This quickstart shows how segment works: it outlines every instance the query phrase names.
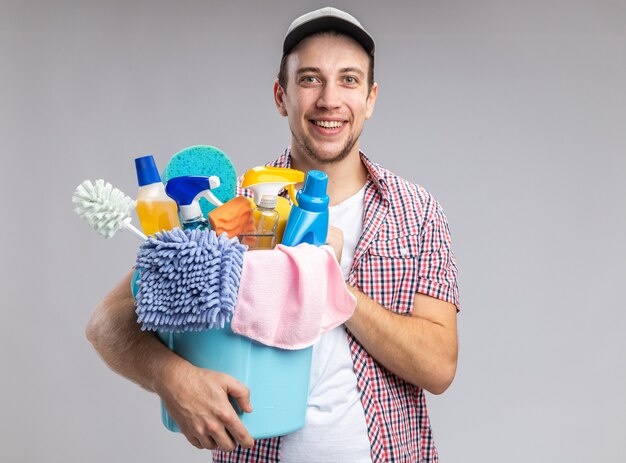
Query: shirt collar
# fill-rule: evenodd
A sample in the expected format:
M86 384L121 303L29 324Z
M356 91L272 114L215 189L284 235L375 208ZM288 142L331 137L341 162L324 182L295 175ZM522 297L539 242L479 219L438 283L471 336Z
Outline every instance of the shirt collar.
M376 188L385 200L389 201L389 193L385 175L381 166L373 162L361 151L359 151L362 162L368 172L368 178ZM271 165L275 167L291 168L291 150L289 146Z

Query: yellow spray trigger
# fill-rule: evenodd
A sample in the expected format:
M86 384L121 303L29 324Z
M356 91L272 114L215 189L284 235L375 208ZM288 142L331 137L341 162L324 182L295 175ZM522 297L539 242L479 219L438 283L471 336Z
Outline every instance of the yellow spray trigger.
M267 166L259 166L249 170L244 174L241 187L253 190L254 199L255 203L259 205L262 195L269 195L278 196L279 191L283 188L287 190L292 202L297 206L295 190L295 184L300 183L304 181L305 174L301 171L293 169Z
M290 184L285 187L292 201L295 206L298 206L298 203L296 197L295 188L295 184ZM302 179L300 182L303 181Z

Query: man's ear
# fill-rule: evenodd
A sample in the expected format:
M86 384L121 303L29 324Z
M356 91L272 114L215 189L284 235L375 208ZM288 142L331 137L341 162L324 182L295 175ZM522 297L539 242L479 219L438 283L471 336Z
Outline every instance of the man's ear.
M274 85L274 98L277 109L280 115L287 117L287 112L284 100L285 93L283 88L279 83L278 79L276 79Z
M378 83L374 82L371 90L367 98L366 105L366 119L369 119L372 115L373 113L376 100L378 91Z

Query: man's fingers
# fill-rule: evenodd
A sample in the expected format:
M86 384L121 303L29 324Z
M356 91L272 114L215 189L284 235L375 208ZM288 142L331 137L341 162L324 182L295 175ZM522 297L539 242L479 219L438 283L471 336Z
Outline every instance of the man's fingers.
M199 439L195 437L190 437L185 434L184 434L188 441L195 447L199 449L201 449L205 448Z
M191 444L198 448L217 449L227 452L234 450L237 444L249 449L254 445L254 441L240 419L233 405L235 401L240 408L246 412L252 412L248 387L227 374L193 367L191 377L198 380L190 383L183 390L184 394L172 397L166 395L163 399L170 414L179 425L184 435ZM234 398L231 404L230 395Z
M202 449L203 448L211 450L215 450L218 447L216 441L210 436L203 436L199 439L202 445Z
M229 452L235 449L235 444L228 434L224 428L218 431L212 432L210 437L215 441L215 443L220 450L225 452Z
M341 262L341 258L343 245L343 231L339 228L333 226L329 226L326 243L328 245L333 249L337 262Z
M239 418L238 418L232 422L227 424L227 429L230 434L242 447L247 448L252 448L254 445L254 441Z
M226 383L226 390L228 395L233 397L237 402L239 406L244 412L251 413L253 408L250 402L250 393L248 388L244 385L238 381L231 377L231 380Z
M245 448L250 448L254 446L254 441L238 416L230 406L228 411L224 411L219 414L221 421L224 425L232 440L238 443Z
M254 441L234 410L231 407L228 412L224 411L218 415L225 425L228 431L235 441L245 448L250 448L254 446ZM242 383L231 377L227 377L225 385L227 394L235 399L238 405L243 411L248 413L252 412L253 408L250 402L250 393L248 388Z
M229 402L227 407L221 408L216 410L216 416L220 422L224 425L229 436L234 442L238 443L245 448L250 448L254 445L254 441L232 406Z

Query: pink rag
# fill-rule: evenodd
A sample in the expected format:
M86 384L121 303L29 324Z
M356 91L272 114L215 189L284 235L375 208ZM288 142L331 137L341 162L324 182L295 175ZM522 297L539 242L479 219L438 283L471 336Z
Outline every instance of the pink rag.
M245 253L237 301L231 324L232 331L269 346L293 350L308 347L315 343L322 333L339 326L351 317L356 306L356 299L346 287L340 267L335 258L333 249L328 246L319 247L304 243L293 248L278 244L274 250L258 250Z

